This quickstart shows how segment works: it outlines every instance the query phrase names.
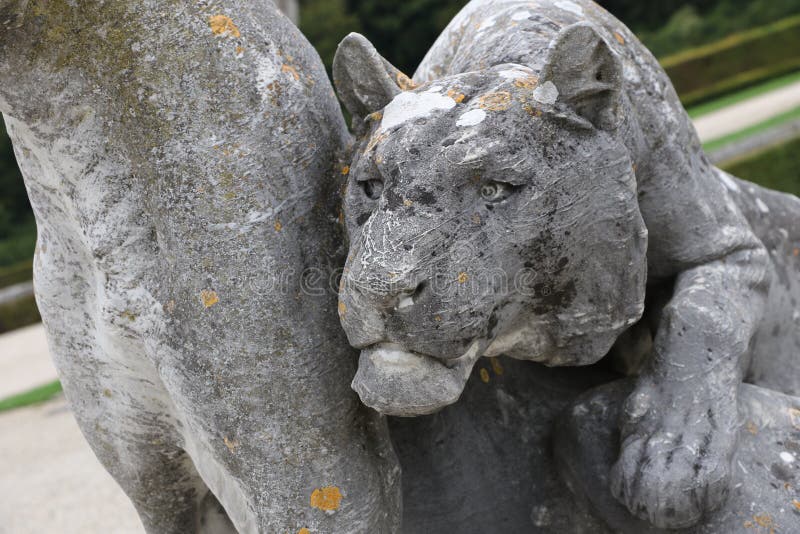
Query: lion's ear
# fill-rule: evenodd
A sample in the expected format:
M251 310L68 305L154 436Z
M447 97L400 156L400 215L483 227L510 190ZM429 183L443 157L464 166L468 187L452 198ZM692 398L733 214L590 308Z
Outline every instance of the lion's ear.
M542 83L552 82L558 92L558 100L567 104L579 115L600 129L609 130L615 128L619 122L620 97L623 81L621 60L590 23L578 23L563 29L551 44L548 58L545 65L541 79Z
M371 113L381 110L402 90L412 89L414 85L410 79L381 56L374 47L364 36L357 33L351 33L342 40L337 49L333 64L333 73L334 83L341 99L355 120L359 121Z

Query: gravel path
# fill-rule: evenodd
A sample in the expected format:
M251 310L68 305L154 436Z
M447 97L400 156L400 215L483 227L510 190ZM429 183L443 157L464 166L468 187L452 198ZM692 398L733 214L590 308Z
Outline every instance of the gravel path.
M711 141L742 130L794 109L800 106L800 81L781 88L754 97L695 119L694 123L700 137L703 142Z
M81 434L62 395L46 404L0 413L0 519L0 534L144 534L133 506L115 482L101 466Z
M15 330L11 332L0 336L0 400L51 382L56 379L56 371L49 355L47 343L42 325L37 324Z

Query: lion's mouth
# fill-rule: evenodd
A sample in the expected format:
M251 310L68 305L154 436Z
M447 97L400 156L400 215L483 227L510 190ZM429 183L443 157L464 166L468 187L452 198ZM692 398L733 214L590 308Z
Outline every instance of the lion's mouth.
M391 343L379 343L363 349L360 356L358 370L352 384L353 389L357 392L364 403L383 414L397 416L413 416L430 414L458 400L471 373L472 368L480 355L481 344L475 341L463 356L452 360L443 360L424 354L407 350L399 345Z

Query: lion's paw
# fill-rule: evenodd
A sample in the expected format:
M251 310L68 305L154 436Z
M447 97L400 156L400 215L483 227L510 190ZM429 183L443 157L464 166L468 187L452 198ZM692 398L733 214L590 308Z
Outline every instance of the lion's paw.
M623 426L623 436L620 456L611 473L611 491L636 517L647 520L657 527L670 529L683 528L696 524L706 513L717 509L724 504L729 492L731 476L730 466L735 444L734 425L718 426L714 408L693 406L676 417L678 410L673 403L650 404L644 412L640 406L642 399L635 393L629 400L626 415L630 418Z

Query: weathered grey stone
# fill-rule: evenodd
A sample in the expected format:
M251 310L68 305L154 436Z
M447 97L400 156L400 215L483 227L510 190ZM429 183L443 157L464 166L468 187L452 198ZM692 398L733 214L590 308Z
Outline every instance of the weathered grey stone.
M745 424L739 430L738 446L733 458L730 495L727 505L717 512L707 514L696 527L676 530L665 530L654 528L646 522L633 518L609 491L612 466L616 460L620 441L616 421L621 416L625 400L634 388L631 382L618 382L603 386L580 397L568 413L559 418L554 448L561 472L572 489L584 499L584 512L590 512L602 518L614 532L629 532L638 534L675 532L697 534L795 532L800 528L800 492L797 488L800 448L800 399L763 388L744 385L739 396L739 408ZM667 486L673 481L665 477L663 484Z
M0 0L0 103L40 228L34 272L37 297L57 368L79 424L98 457L134 502L148 532L161 534L205 531L274 532L395 532L399 527L399 471L383 419L363 407L349 387L356 361L336 321L336 302L328 287L329 275L344 259L338 215L339 154L350 139L320 59L296 28L267 0L186 1ZM234 526L221 527L214 511L219 500Z
M345 215L351 244L340 295L339 315L351 345L363 350L353 386L365 403L389 415L420 415L454 402L479 357L503 354L552 366L590 365L604 357L619 336L635 323L650 331L652 350L622 413L622 446L609 478L613 492L633 513L661 527L687 527L723 505L731 487L731 463L736 450L738 390L746 373L755 381L793 394L800 393L798 285L800 234L800 199L743 183L710 165L668 78L652 56L621 23L591 1L474 0L452 21L410 81L387 63L361 35L344 39L334 63L335 83L360 135L353 155L345 199ZM627 367L635 369L638 350Z

